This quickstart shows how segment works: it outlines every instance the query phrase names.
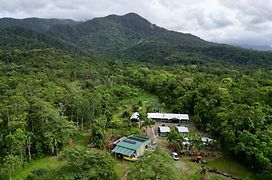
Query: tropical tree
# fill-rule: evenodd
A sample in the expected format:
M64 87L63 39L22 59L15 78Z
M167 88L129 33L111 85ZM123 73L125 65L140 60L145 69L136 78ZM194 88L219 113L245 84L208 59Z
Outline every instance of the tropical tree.
M166 153L159 148L157 148L154 152L148 153L147 153L136 162L135 161L135 166L132 166L128 173L127 179L130 180L138 179L140 180L144 180L151 179L149 180L156 179L164 179L173 180L180 179L179 173L177 169L175 168L174 161L171 157L171 156Z
M172 131L167 134L167 139L170 144L175 151L179 152L183 151L181 150L184 149L183 140L184 142L184 136L176 131Z
M3 161L4 161L3 165L3 169L0 171L3 171L7 173L10 179L10 180L12 179L11 176L14 170L22 165L22 160L21 162L20 157L12 155L9 155L5 157Z
M106 179L111 180L115 180L117 179L117 175L115 171L115 166L111 158L111 157L106 154L99 153L95 153L87 150L81 149L73 149L73 150L65 152L65 156L68 160L68 162L71 172L67 174L64 174L60 171L59 174L63 174L63 175L64 177L68 175L70 176L69 179L95 179L102 180Z

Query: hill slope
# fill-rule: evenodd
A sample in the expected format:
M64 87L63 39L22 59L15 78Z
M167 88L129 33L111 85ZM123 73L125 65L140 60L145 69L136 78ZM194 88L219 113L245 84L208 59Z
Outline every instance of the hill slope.
M179 33L167 30L159 27L151 23L138 15L133 13L130 13L123 16L112 15L102 18L96 18L79 24L73 25L63 25L59 24L54 26L49 29L48 33L51 35L67 41L73 42L78 45L87 49L92 49L96 51L123 51L131 48L138 45L153 43L157 43L163 46L167 45L198 46L202 46L210 43L206 42L195 36L188 34Z
M1 18L0 21L0 27L1 29L5 28L18 27L31 29L38 32L45 32L54 25L59 24L67 25L68 24L75 24L80 23L69 19L50 19L32 18L21 19L7 18Z
M64 50L68 52L70 52L84 54L84 51L75 46L73 43L65 42L63 42L49 35L44 33L40 33L30 29L18 27L9 27L11 28L0 29L0 49L4 50L8 50L16 48L23 49L29 49L50 48L55 48Z
M104 56L112 58L117 58L149 62L157 64L174 64L178 63L185 64L218 64L231 65L259 67L268 67L272 66L272 52L259 52L240 48L228 45L224 45L205 41L196 36L167 30L163 28L159 27L138 15L134 13L130 13L123 16L111 15L100 18L96 18L83 22L78 22L70 20L52 20L33 18L21 20L9 19L5 18L0 20L0 27L4 28L12 26L31 29L44 35L51 38L50 48L54 44L61 44L56 47L67 50L67 46L69 46L68 50L75 52L83 52L86 54L94 54L98 56ZM12 36L14 34L8 33Z

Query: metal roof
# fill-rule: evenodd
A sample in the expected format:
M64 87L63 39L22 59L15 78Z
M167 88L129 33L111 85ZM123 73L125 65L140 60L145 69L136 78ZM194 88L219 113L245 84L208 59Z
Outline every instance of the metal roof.
M122 154L127 156L131 156L142 144L151 139L147 137L137 136L131 136L129 137L123 137L117 141L116 146L111 152L113 153L117 153Z
M189 120L189 115L187 114L179 114L163 113L147 113L148 118L155 119L169 119L167 120L174 119L185 120Z
M181 133L189 133L189 131L187 127L183 126L176 126L177 131Z
M139 120L139 113L138 112L134 112L131 116L130 119L135 119Z
M203 143L203 144L212 142L213 140L213 139L206 137L202 137L201 140Z
M121 141L117 143L117 146L123 147L129 149L134 150L138 149L141 145L142 144L141 142L125 139L121 140Z
M164 132L162 133L166 132L170 132L170 128L167 126L159 126L159 128L160 132Z
M110 152L115 153L122 154L130 157L131 156L134 154L135 150L128 149L120 146L117 146Z

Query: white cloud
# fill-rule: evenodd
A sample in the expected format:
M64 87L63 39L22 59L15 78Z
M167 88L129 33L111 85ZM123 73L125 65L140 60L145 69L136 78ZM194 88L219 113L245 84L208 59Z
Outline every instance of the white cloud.
M260 44L271 44L272 38L272 18L271 14L272 10L272 0L264 0L260 1L252 0L137 0L133 1L129 0L44 0L11 0L13 1L0 0L0 17L10 17L21 18L30 17L53 18L68 18L78 20L85 20L97 17L105 16L111 14L117 14L121 15L130 12L134 12L146 18L153 23L169 29L194 34L209 41L239 43L238 42Z

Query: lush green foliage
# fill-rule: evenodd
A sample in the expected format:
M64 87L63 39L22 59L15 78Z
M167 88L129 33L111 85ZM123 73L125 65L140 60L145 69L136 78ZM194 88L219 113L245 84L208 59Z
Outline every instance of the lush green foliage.
M111 73L109 64L89 62L82 60L74 61L73 58L58 51L49 49L47 50L39 50L27 51L15 50L9 53L3 52L1 55L0 95L1 99L0 106L0 137L1 159L12 155L19 158L22 162L30 159L34 157L39 157L45 154L58 154L67 143L69 136L80 129L91 128L93 133L92 139L92 143L99 147L103 147L105 142L101 128L105 129L107 121L106 115L117 107L116 102L136 94L136 90L126 85L120 86L115 85L119 78ZM95 70L99 66L105 66L105 69ZM103 117L98 121L95 119L99 117ZM60 61L56 62L57 58Z
M87 150L73 150L65 154L68 159L69 166L68 169L64 169L57 172L59 178L57 179L97 179L102 180L106 179L113 180L117 179L117 175L115 171L114 170L114 166L113 162L109 156L108 155L104 155L100 153L94 153ZM61 172L63 171L64 173Z
M67 166L66 164L60 168L56 169L52 169L40 168L32 170L30 174L28 175L26 179L63 179L67 180L82 179L98 179L105 180L103 179L115 180L117 179L117 175L115 171L115 166L110 156L106 154L98 153L94 153L88 150L84 149L72 149L65 152L64 157L68 162Z
M136 164L130 171L129 169L128 178L130 180L137 179L141 180L162 179L176 180L182 178L180 178L178 170L175 168L174 161L169 154L165 153L165 152L158 148L156 151L150 153L146 153L139 161L135 162Z
M260 52L242 49L236 47L207 42L193 35L169 31L153 24L138 15L130 12L129 14L122 16L111 15L103 18L97 18L84 22L77 22L70 20L42 19L34 18L21 20L5 18L0 19L0 39L1 37L0 47L7 49L17 47L28 49L42 47L58 48L67 51L81 54L98 56L113 59L134 60L159 64L163 65L182 64L200 65L202 64L209 65L214 64L226 66L231 65L231 66L266 67L271 64L272 52Z
M129 14L123 17L113 16L96 19L82 23L49 23L43 31L23 26L0 30L0 147L1 151L0 158L2 172L9 176L15 168L32 159L47 155L59 155L71 136L81 130L89 129L91 146L102 148L106 145L106 132L115 129L121 129L124 135L133 125L127 120L131 112L124 113L118 122L113 114L124 99L135 97L140 89L155 95L159 98L163 105L173 112L182 113L189 113L198 128L209 133L221 142L221 146L225 151L251 168L267 179L272 177L272 88L271 53L266 53L244 50L232 47L209 43L191 35L171 32L153 25L135 14ZM95 169L90 175L78 166L73 174L93 177L101 174ZM85 163L91 163L101 158L105 164L110 162L102 155L87 154L93 159ZM178 149L181 149L180 144L182 137L175 138L168 136L170 143ZM146 177L158 176L150 164ZM142 102L131 105L133 110L138 110ZM94 51L102 57L96 58L90 56ZM79 157L69 156L80 160L85 152L79 152ZM76 54L71 55L71 52L82 52L86 57ZM129 60L147 61L151 64L134 62ZM153 122L146 120L143 126L147 126ZM42 170L33 174L48 174ZM142 119L146 119L145 112L141 112ZM239 65L240 67L227 67L227 65ZM103 162L96 167L104 167ZM154 153L149 155L158 159ZM266 67L260 70L255 67ZM39 25L35 28L43 28ZM66 54L63 50L70 52Z
M131 70L135 73L130 73L133 83L159 96L162 101L174 112L186 112L192 115L197 126L201 129L210 133L221 141L223 149L230 153L253 168L260 171L271 177L271 152L272 148L271 139L271 104L270 100L272 84L270 78L272 72L259 70L247 73L234 71L230 71L226 74L221 75L220 70L211 74L198 73L194 69L195 73L183 72L175 68L176 73L166 72L163 70L155 71L146 68L142 68L137 71Z

